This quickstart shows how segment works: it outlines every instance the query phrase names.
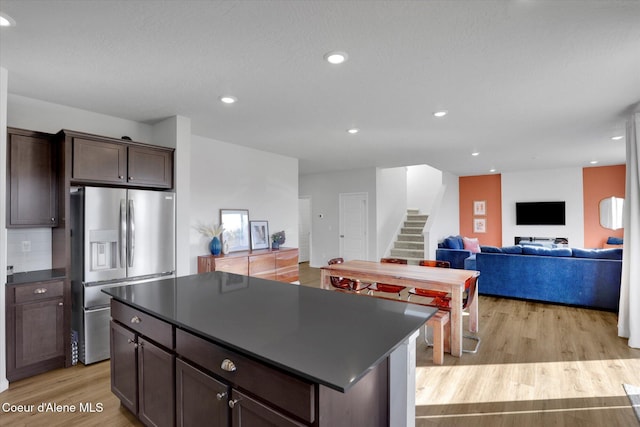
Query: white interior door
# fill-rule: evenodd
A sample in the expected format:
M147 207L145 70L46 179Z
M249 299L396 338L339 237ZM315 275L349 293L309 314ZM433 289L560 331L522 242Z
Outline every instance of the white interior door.
M341 193L339 196L339 227L340 255L345 261L354 259L367 260L368 237L367 232L367 217L368 193Z
M304 197L299 199L299 242L299 262L306 262L310 261L311 241L311 199L307 197Z

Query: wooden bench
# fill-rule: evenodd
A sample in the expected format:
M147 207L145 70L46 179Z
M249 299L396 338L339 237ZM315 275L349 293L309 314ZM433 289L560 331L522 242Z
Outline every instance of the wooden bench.
M444 356L444 352L450 352L450 338L451 334L450 329L450 313L439 309L426 323L424 333L426 342L427 332L427 327L432 327L433 331L433 363L439 365L443 365Z

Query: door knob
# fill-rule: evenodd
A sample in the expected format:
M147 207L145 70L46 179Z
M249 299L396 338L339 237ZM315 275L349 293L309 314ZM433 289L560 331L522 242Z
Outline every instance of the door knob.
M232 409L239 403L241 399L233 399L228 402L229 407Z
M227 393L225 392L220 392L216 394L216 396L217 400L221 401L222 400L227 396Z

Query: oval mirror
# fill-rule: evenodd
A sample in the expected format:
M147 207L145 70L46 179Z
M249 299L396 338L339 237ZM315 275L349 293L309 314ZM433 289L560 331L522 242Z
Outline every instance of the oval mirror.
M600 201L599 205L600 213L600 225L605 228L615 230L623 228L623 214L624 198L610 197Z

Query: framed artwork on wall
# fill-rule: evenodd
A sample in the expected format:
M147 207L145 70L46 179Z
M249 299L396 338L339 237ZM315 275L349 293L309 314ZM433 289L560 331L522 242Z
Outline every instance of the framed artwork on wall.
M268 249L269 247L270 241L268 225L268 221L250 221L251 248L251 250L262 249Z
M486 215L486 201L482 200L480 201L474 201L473 203L474 215L482 216Z
M220 222L224 228L222 235L223 239L222 244L228 246L228 251L230 252L248 250L249 248L250 237L249 232L249 211L244 209L220 209Z
M473 229L474 233L486 233L486 219L484 218L474 218L473 223Z

